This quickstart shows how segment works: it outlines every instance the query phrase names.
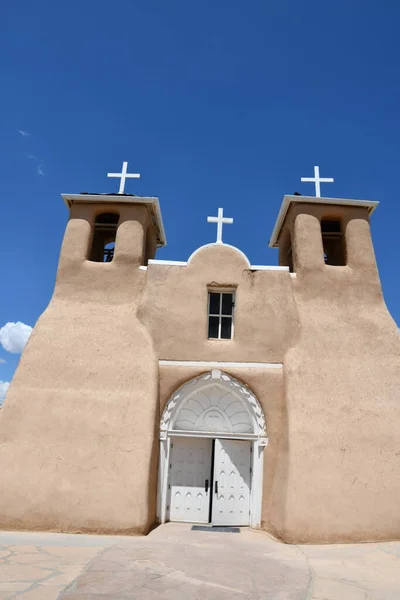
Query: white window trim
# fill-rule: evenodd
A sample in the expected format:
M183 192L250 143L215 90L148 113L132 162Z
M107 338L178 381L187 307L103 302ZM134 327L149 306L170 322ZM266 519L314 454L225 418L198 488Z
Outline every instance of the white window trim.
M211 340L224 341L231 341L234 337L234 317L236 305L236 288L222 288L211 287L207 288L208 298L207 323L207 339ZM222 314L222 294L232 294L233 300L232 315L228 315ZM222 338L221 335L222 317L231 318L232 323L231 326L231 338ZM219 314L210 313L210 293L215 293L220 294L220 303ZM209 321L210 317L218 317L219 321L218 328L218 338L213 338L209 337Z

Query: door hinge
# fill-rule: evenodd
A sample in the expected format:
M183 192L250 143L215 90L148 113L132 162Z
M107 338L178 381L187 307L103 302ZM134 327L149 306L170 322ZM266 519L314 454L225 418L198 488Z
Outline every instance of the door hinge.
M252 468L250 466L250 474L252 474Z
M250 453L254 452L253 451L253 447L251 444L250 449Z
M168 506L167 504L167 510L171 509L170 508L169 504Z
M173 443L171 443L171 448L173 448Z
M168 489L172 488L171 487L169 483L168 485Z
M169 464L169 469L171 469L172 465L172 463Z

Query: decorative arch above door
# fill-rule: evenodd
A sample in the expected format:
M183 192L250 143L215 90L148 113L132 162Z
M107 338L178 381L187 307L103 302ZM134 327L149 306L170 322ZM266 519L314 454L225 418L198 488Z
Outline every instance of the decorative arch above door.
M169 434L185 432L219 434L235 436L255 436L266 440L266 426L263 411L255 395L241 382L229 375L218 370L213 370L187 382L176 391L168 403L162 415L160 426L160 439L164 439Z
M248 483L248 495L243 497L247 505L247 523L256 528L260 526L261 518L263 468L263 452L268 442L264 413L256 397L246 385L233 377L217 369L212 370L188 381L175 392L164 409L160 424L160 452L158 494L158 521L163 522L170 519L191 521L189 506L193 499L198 503L209 498L208 480L207 469L203 469L204 457L208 460L211 446L222 453L229 452L235 463L231 465L232 474L235 470L238 477L246 469L250 476ZM217 488L213 491L221 508L223 497ZM177 503L173 515L170 507L172 495ZM240 456L246 448L249 453L242 463ZM188 518L183 518L183 502L188 510ZM215 474L219 466L215 457ZM210 497L211 507L217 506ZM218 478L222 487L222 474ZM183 477L185 481L175 483ZM196 462L198 471L194 472ZM216 523L214 516L211 522Z

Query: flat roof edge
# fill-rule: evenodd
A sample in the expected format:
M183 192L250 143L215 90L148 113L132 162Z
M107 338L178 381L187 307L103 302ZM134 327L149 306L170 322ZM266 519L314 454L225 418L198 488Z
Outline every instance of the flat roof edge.
M287 214L291 205L296 203L319 204L323 204L345 206L356 206L366 208L368 209L369 214L372 214L378 205L380 201L331 198L325 198L302 196L297 196L285 195L278 214L268 245L271 248L277 248L278 244L279 236Z
M166 237L160 206L159 199L156 197L146 197L121 194L61 194L63 200L69 209L71 208L74 203L96 202L99 203L128 203L145 204L149 207L155 219L158 231L158 239L157 247L163 247L167 245Z

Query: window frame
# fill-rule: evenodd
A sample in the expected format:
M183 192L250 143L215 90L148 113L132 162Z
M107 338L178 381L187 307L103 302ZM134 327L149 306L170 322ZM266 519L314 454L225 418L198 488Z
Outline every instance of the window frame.
M207 290L207 339L217 341L231 341L234 337L234 317L236 305L236 288L208 287ZM222 314L222 294L228 294L232 295L232 312L230 315L226 314ZM222 317L231 319L231 338L225 338L221 337L222 321ZM219 314L214 313L210 313L211 294L220 294L219 310ZM210 321L210 317L218 317L218 337L209 337Z

